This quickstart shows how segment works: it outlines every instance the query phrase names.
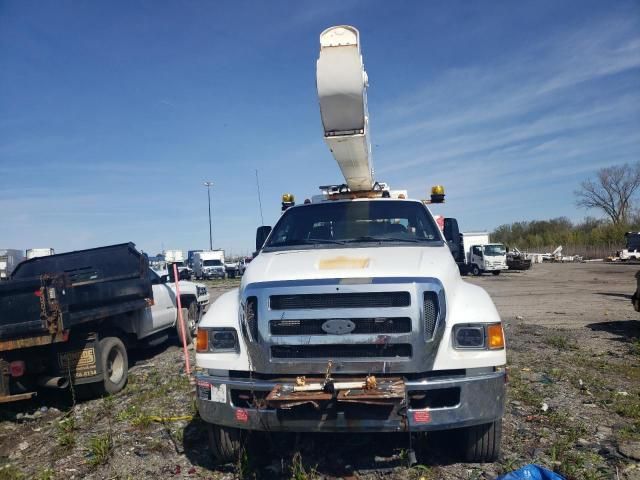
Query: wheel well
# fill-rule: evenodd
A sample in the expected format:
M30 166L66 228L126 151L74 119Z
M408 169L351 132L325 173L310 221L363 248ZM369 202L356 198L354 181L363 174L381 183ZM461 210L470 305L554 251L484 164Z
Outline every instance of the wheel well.
M190 294L181 294L180 296L181 304L183 308L187 308L191 305L190 304L197 301L197 299L194 295Z

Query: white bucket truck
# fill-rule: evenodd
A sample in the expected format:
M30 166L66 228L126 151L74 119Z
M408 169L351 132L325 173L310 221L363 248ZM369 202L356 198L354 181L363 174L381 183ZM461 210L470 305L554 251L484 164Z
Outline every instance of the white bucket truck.
M210 251L194 252L193 268L195 277L198 279L204 279L217 278L224 279L226 273L224 251L222 250L214 250Z
M462 273L471 273L476 276L478 276L485 272L495 275L499 275L501 271L508 270L505 245L498 243L490 243L489 232L466 232L462 234L462 239L464 251L464 264L459 266Z
M343 25L323 31L318 69L318 87L325 137L345 176L346 184L322 188L323 194L297 206L289 194L283 200L284 211L274 227L259 227L256 237L257 255L248 266L239 287L219 296L199 325L196 350L198 411L209 425L211 450L218 461L234 461L245 447L246 431L294 432L424 432L455 429L464 458L469 461L494 461L499 454L505 391L505 342L500 316L486 291L462 280L450 249L461 249L459 233L446 241L424 201L408 199L405 191L394 191L372 179L365 96L366 79L360 54L357 29ZM441 187L433 189L432 202L441 202L445 194Z

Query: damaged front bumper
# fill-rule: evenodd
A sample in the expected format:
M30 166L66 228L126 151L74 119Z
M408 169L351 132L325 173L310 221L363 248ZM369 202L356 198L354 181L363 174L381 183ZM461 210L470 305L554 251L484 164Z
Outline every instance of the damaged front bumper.
M269 394L287 380L263 380L221 377L209 375L197 375L198 409L201 417L207 422L218 425L253 430L303 432L352 432L363 431L376 432L429 431L451 429L492 422L502 417L504 408L506 374L504 369L472 369L462 374L427 376L421 378L404 380L404 397L394 402L342 401L340 395L334 395L332 399L327 400L318 395L296 405L278 405L266 400Z

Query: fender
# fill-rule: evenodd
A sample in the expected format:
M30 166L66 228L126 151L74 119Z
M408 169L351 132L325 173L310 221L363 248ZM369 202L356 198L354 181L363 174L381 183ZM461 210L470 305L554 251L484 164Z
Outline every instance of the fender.
M240 313L239 289L237 288L223 294L213 303L200 322L199 328L234 328L237 333L240 349L239 353L196 353L196 364L202 368L208 369L210 374L217 375L228 375L228 370L253 371L247 353L247 347L243 336L240 331L239 315Z
M506 350L457 350L453 348L451 336L454 325L468 323L502 323L499 314L488 293L480 287L460 280L457 286L447 297L447 307L449 314L447 318L447 325L434 364L434 370L443 369L463 369L494 366L498 364L506 364Z

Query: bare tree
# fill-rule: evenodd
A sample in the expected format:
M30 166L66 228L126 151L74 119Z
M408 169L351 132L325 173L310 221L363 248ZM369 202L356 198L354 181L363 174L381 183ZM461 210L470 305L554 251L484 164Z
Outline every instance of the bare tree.
M628 222L632 209L632 199L634 194L640 187L640 161L631 165L626 164L604 168L597 171L595 179L589 179L581 182L580 188L574 192L577 199L577 205L588 209L600 209L608 216L615 225L624 224Z

